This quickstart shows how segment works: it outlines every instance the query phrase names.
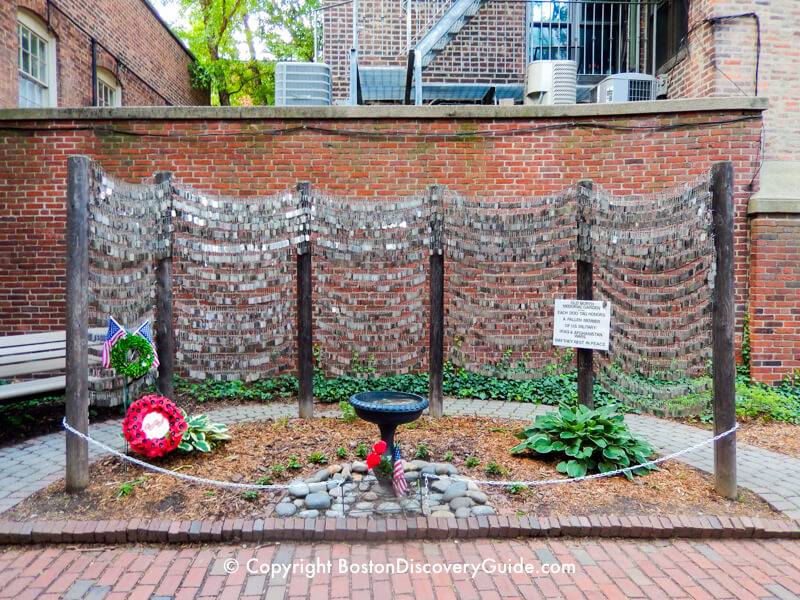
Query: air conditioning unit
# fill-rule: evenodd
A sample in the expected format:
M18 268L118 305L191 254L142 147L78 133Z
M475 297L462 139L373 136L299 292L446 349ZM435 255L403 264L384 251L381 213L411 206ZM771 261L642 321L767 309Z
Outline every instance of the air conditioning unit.
M275 106L282 106L290 105L301 106L332 105L332 84L330 67L323 63L301 62L277 62L275 68Z
M567 60L538 60L530 63L527 68L526 73L525 94L524 103L529 105L534 104L552 105L557 104L575 104L577 87L577 62Z
M605 78L596 86L596 103L644 101L656 100L656 78L650 74L632 73L618 73Z

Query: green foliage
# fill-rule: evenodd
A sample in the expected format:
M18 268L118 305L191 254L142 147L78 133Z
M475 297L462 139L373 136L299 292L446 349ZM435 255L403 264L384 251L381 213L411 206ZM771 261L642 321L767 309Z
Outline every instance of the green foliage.
M347 458L348 454L347 450L343 447L345 446L341 446L336 450L337 458L342 459L343 459Z
M450 450L446 451L444 457L444 461L448 462L452 462L453 458L453 454L452 451L448 451Z
M187 452L197 451L202 452L208 452L220 442L232 439L232 435L228 434L228 429L226 425L219 423L213 423L207 415L203 414L193 416L187 418L183 410L178 409L184 417L188 426L187 431L183 435L181 441L178 445L178 449Z
M360 443L357 447L354 453L355 453L356 457L362 458L366 458L369 452L368 446L364 443Z
M132 481L125 482L121 485L119 490L116 496L117 499L128 496L132 491L135 486L145 483L148 479L147 477L143 477Z
M647 443L636 438L629 432L622 415L614 414L616 407L611 405L592 410L580 405L575 409L562 404L557 411L538 416L532 425L514 436L524 441L510 450L512 452L533 451L540 454L552 454L563 459L557 466L558 471L572 477L580 477L589 472L606 472L646 462L654 449ZM652 465L624 473L628 479L632 479L632 473L642 475L657 468Z
M314 452L308 456L308 460L310 463L320 465L328 463L328 459L323 453L319 452Z
M248 501L253 501L257 499L259 494L258 490L247 490L242 493L242 498Z
M468 457L464 460L464 465L469 468L476 467L480 464L480 460L476 457L472 456Z
M301 469L302 465L298 462L298 458L296 454L291 454L289 458L289 461L287 465L287 468L292 469Z
M742 364L737 367L737 374L749 378L751 373L751 352L750 329L750 318L749 314L746 314L744 320L741 350Z
M487 474L492 475L500 475L504 474L508 472L508 470L504 468L496 462L492 461L486 464L485 470Z
M427 448L424 443L420 443L417 447L415 455L415 459L425 460L429 458L430 454Z
M519 484L510 484L507 489L508 493L516 495L530 493L527 487L523 485Z
M341 413L340 419L346 422L355 422L358 418L356 414L355 409L349 401L345 400L341 400L339 403L339 407L342 414Z
M276 478L281 478L285 471L285 467L281 465L272 465L269 469L272 476Z
M38 419L35 414L40 407L45 408L53 407L56 405L63 405L66 397L62 396L47 396L25 399L5 404L0 404L0 427L7 429L10 427L16 427L25 423L33 423ZM0 386L4 383L0 381Z
M271 485L272 483L272 478L269 476L265 476L256 480L255 483L257 485Z

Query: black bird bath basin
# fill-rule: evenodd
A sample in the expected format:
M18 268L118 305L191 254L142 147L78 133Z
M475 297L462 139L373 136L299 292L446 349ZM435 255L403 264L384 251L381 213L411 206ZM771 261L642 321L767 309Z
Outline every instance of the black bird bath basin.
M386 454L391 462L393 457L394 447L394 436L397 425L410 423L418 419L424 409L428 407L428 399L412 393L389 391L370 391L352 395L349 401L358 416L366 421L377 424L380 431L381 439L387 443Z

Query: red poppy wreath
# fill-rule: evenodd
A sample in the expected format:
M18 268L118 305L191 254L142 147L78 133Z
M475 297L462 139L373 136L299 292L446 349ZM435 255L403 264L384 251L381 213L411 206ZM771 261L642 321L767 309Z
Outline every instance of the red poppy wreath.
M153 394L145 396L131 404L123 421L123 434L133 450L149 457L157 457L165 455L176 448L181 441L183 433L188 429L186 421L177 406L170 399Z

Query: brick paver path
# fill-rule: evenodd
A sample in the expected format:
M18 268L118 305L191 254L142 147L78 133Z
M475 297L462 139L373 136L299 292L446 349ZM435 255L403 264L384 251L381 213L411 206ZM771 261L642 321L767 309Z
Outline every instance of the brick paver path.
M15 598L116 600L142 598L160 599L229 598L305 599L470 600L562 598L589 599L662 598L720 599L731 598L789 599L800 589L800 543L780 541L633 541L529 540L496 542L480 540L378 544L304 544L284 543L260 547L224 546L206 548L158 549L149 547L83 548L15 548L0 550L0 598ZM510 564L518 569L520 564L536 570L530 574L498 572ZM383 572L387 565L395 567L396 573ZM235 559L238 569L232 572Z

